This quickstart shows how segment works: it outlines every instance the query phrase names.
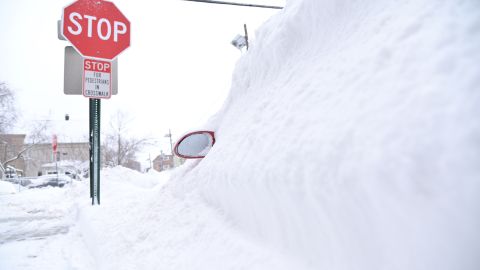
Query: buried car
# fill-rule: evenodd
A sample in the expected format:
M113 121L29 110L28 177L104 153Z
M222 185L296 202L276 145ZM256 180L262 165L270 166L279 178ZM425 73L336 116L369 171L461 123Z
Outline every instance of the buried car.
M40 176L34 179L31 179L29 184L26 186L29 188L40 188L49 186L58 187L63 187L68 184L72 183L72 178L69 176L65 174L50 174L46 175Z

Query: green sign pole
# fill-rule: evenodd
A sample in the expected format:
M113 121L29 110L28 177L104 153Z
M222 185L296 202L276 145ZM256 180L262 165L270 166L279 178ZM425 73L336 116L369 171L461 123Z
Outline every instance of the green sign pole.
M94 113L94 104L93 99L89 99L89 172L90 178L89 176L90 184L90 197L93 201L93 118L92 120Z
M90 195L92 199L92 205L100 204L100 110L101 106L100 99L90 99L90 146L91 144L90 151Z

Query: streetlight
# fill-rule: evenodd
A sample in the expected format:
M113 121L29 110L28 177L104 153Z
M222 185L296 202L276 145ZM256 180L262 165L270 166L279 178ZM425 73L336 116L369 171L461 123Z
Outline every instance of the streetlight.
M173 157L173 151L172 136L171 131L169 128L169 132L167 135L166 133L164 137L169 137L170 141L171 150L171 154Z
M241 51L242 48L246 46L247 51L249 47L248 35L247 28L246 24L244 24L244 36L240 35L237 35L231 42L232 45Z
M169 128L169 133L164 136L165 137L169 137L170 141L171 153L171 159L169 157L169 160L171 160L171 163L172 168L175 167L174 160L173 148L172 137L171 131Z

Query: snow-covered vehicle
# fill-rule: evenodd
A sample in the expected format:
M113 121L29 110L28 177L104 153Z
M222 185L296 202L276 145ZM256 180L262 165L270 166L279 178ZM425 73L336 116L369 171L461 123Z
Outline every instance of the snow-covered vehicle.
M12 166L6 166L5 171L5 178L10 179L12 179L20 177L22 175L23 171L16 168Z
M39 176L46 175L56 175L57 173L60 175L64 174L71 177L72 179L76 180L80 180L80 177L81 171L76 167L79 166L77 161L61 161L57 163L53 163L43 164L41 167L41 171L39 171Z
M72 178L69 176L65 174L50 174L46 175L40 176L34 179L31 179L29 184L26 186L29 188L40 188L49 186L58 187L63 187L68 184L72 183Z

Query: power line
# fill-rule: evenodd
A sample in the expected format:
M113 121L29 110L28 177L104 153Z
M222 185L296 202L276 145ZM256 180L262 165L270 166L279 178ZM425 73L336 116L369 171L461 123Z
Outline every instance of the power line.
M242 3L228 2L223 1L207 0L181 0L184 1L199 2L213 4L218 4L231 5L240 6L253 7L264 8L277 9L281 9L284 7L278 6L263 5L251 4Z

